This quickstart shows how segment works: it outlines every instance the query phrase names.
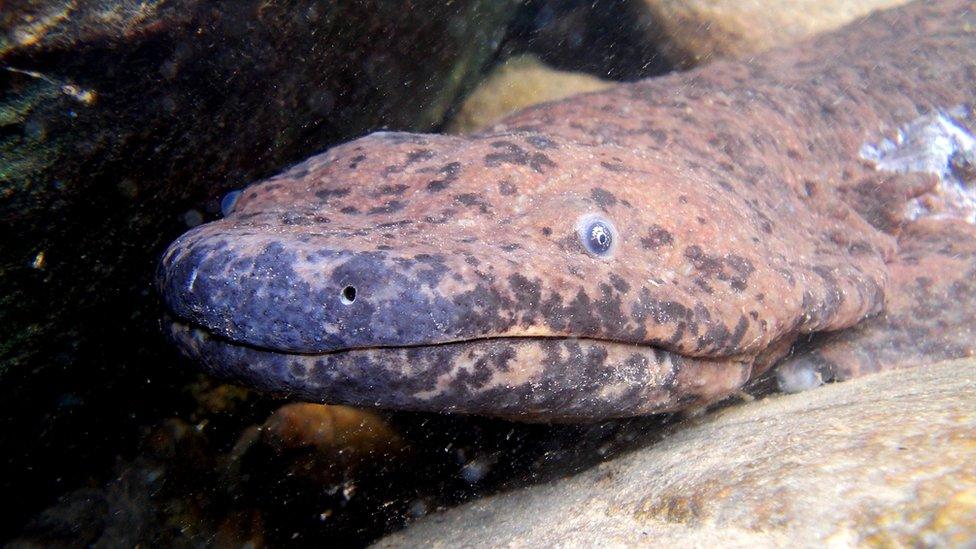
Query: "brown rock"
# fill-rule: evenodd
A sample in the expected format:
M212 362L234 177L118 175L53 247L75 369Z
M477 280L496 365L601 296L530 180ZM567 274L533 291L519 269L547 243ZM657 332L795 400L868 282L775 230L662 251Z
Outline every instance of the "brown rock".
M319 452L340 453L353 453L360 457L366 457L373 453L386 451L399 447L401 443L397 435L376 412L347 406L304 403L291 403L281 407L264 423L262 431L264 440L281 449L289 449L314 446Z
M378 547L412 546L422 541L428 546L476 546L487 540L497 546L593 545L597 544L702 546L707 544L773 546L799 542L806 544L964 546L976 541L976 363L970 359L869 376L796 395L777 396L734 407L678 426L670 438L554 484L532 487L484 499L420 521L411 528L380 541Z
M764 0L643 0L646 7L646 15L653 23L647 26L658 36L661 52L674 64L684 67L697 65L716 57L743 57L768 49L789 44L808 36L838 28L875 10L890 8L906 3L908 0L799 0L787 2Z
M448 126L447 132L457 134L472 133L486 129L507 115L532 105L560 99L576 94L604 89L615 84L584 73L557 70L547 66L533 55L522 55L508 60L489 74L465 100L456 116Z
M232 483L248 477L246 470L257 469L264 471L284 471L284 476L304 478L308 482L324 485L354 479L360 470L374 468L382 463L388 463L402 454L403 441L377 412L345 406L304 403L291 403L280 407L262 425L249 428L244 431L232 450L225 475Z

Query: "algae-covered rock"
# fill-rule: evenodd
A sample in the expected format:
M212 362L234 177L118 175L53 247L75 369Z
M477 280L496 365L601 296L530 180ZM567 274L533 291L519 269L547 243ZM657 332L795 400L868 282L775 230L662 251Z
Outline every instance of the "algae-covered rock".
M117 421L133 422L161 388L158 378L172 372L159 331L153 275L162 247L191 225L218 214L220 196L341 141L381 128L423 131L433 129L493 56L518 3L480 0L414 3L409 10L397 2L297 2L170 0L96 0L88 2L7 0L0 9L0 209L5 236L0 242L0 396L6 447L19 447L9 467L70 484L71 475L46 474L44 452L59 456L67 446L86 454L106 447L103 436L120 436ZM5 476L5 482L30 484L32 497L42 497L46 490L19 473Z
M193 0L149 2L117 0L82 3L53 0L45 2L6 2L2 14L0 123L3 127L0 214L17 237L3 242L0 376L21 364L25 369L40 345L63 347L67 341L85 338L91 316L99 313L99 324L124 321L133 304L125 300L146 290L159 244L178 233L186 211L234 186L239 186L341 140L381 127L430 130L493 52L511 14L513 2L430 3L422 9L406 10L386 2L334 3L198 2Z
M695 66L712 58L744 57L773 47L786 45L808 36L838 28L875 10L891 8L905 3L909 0L796 0L787 2L771 0L641 0L645 6L645 16L649 18L650 39L658 41L660 50L671 62L683 67Z
M799 545L969 546L976 541L976 360L969 359L874 375L794 395L777 396L744 404L680 424L665 440L561 481L498 495L423 519L406 530L380 541L379 547L415 546L454 547L478 546L488 540L495 546L642 545L683 546L767 546Z
M588 74L554 69L545 65L534 55L523 55L511 58L494 69L465 99L459 111L446 128L449 133L471 133L486 129L507 115L532 105L560 99L573 95L608 88L613 83Z

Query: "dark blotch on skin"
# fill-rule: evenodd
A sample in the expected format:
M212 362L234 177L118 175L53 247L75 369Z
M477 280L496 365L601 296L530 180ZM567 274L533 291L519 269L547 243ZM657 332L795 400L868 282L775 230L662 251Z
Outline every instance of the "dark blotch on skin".
M626 293L629 291L630 287L629 283L622 277L612 272L609 276L610 282L614 289L621 293Z
M520 273L515 273L509 276L508 280L513 297L518 302L519 308L523 312L521 320L524 325L529 325L536 319L542 299L542 285L540 281L532 281Z
M529 135L525 140L533 147L540 150L553 149L558 148L558 145L549 138L542 135Z
M349 165L349 169L356 169L361 162L366 159L366 155L361 154L352 158Z
M337 188L335 189L323 189L315 192L315 196L320 199L323 203L327 203L331 198L341 198L346 196L350 193L350 189L346 188Z
M517 193L517 187L509 181L505 180L499 182L498 186L500 194L504 196L509 196L513 195Z
M396 185L385 185L380 187L374 194L376 196L380 196L393 195L398 196L402 195L404 191L409 187L404 184L398 184Z
M369 210L368 213L370 215L387 214L396 212L402 210L405 206L405 204L396 200L392 200L383 205L374 207Z
M755 271L754 267L750 261L735 254L731 254L724 258L707 254L697 245L693 245L686 248L684 255L703 277L694 280L696 284L710 294L713 290L706 280L715 279L726 282L735 292L740 292L746 289L748 277Z
M806 180L803 185L804 185L804 192L807 197L814 197L817 193L817 185L814 181Z
M473 193L466 193L455 196L456 201L468 207L478 207L481 213L488 214L492 206L487 202L479 194Z
M605 161L601 161L600 166L612 172L623 172L628 169L622 164L618 162L613 163Z
M666 245L672 245L674 241L672 234L663 227L656 224L649 227L647 236L640 239L641 245L646 249L656 249Z
M412 220L401 220L397 221L389 222L382 223L377 225L378 228L382 228L401 227L406 226L412 224Z
M700 246L695 245L687 247L684 254L686 258L690 260L697 270L711 278L717 277L722 271L722 263L720 259L705 253Z
M314 224L327 224L331 222L330 218L316 214L312 214L308 215L297 212L287 212L282 214L280 219L282 224L287 225L291 225L306 226Z
M547 168L553 168L557 166L549 157L542 153L531 153L514 143L507 141L497 141L490 144L494 149L503 149L498 152L490 153L485 156L484 160L486 167L496 167L502 164L513 164L517 165L528 166L538 173L544 173Z
M530 164L533 170L539 173L544 173L545 168L553 168L557 165L550 159L541 153L535 153Z
M418 149L410 152L407 157L406 166L420 161L428 160L434 157L435 153L431 150L427 149Z
M428 182L426 187L428 191L432 193L441 191L445 189L453 182L457 180L460 172L461 166L460 162L452 162L442 167L438 170L442 177L441 179L436 179Z
M647 131L646 134L650 136L655 141L658 146L662 146L667 143L668 135L665 130L655 128Z
M617 204L617 198L612 193L601 188L595 188L591 190L591 198L599 205L604 208L608 208Z
M735 135L727 132L720 132L708 140L709 145L721 151L726 155L733 158L746 148L746 146L742 139ZM725 171L731 171L730 167Z
M399 165L392 165L385 167L383 174L387 176L394 174L403 172L406 168L415 163L433 158L436 154L434 152L428 149L417 149L408 153L405 162Z

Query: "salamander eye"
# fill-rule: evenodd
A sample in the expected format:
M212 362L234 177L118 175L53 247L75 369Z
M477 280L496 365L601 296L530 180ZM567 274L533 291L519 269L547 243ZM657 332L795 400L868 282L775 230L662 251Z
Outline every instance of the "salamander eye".
M232 213L242 193L242 189L239 189L228 192L222 199L220 204L222 216L226 217Z
M614 226L608 220L596 215L587 215L582 218L577 226L578 233L581 243L586 251L592 255L599 257L606 257L610 255L616 246L617 235Z

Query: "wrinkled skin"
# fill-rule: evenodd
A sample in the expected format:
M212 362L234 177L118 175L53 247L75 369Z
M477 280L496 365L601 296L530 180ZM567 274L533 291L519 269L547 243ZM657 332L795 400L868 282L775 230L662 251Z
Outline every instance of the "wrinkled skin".
M898 258L890 266L890 288L884 313L859 324L852 329L819 335L776 369L781 388L793 391L806 389L826 381L840 381L879 371L908 367L961 357L976 356L976 226L962 221L923 219L906 226L899 236Z
M626 85L522 111L487 132L469 137L379 133L333 148L247 190L225 219L193 229L171 245L160 266L159 285L175 318L169 330L184 352L218 374L267 390L310 400L417 410L450 411L536 420L589 420L681 409L721 400L784 357L797 336L860 326L886 308L913 306L899 267L908 260L896 237L908 221L906 203L925 194L938 195L938 182L909 175L884 178L858 155L862 145L892 137L896 129L927 113L954 106L976 105L976 17L966 1L924 2L872 17L846 30L747 62L715 64L696 71ZM912 228L910 244L924 252L939 246L942 220ZM587 247L593 219L611 227L612 242L604 254ZM952 262L940 262L930 276L946 285L963 276ZM921 323L912 333L921 339L936 337L937 322ZM850 372L884 369L901 364L881 357L877 364ZM953 321L972 325L972 315L958 314Z

